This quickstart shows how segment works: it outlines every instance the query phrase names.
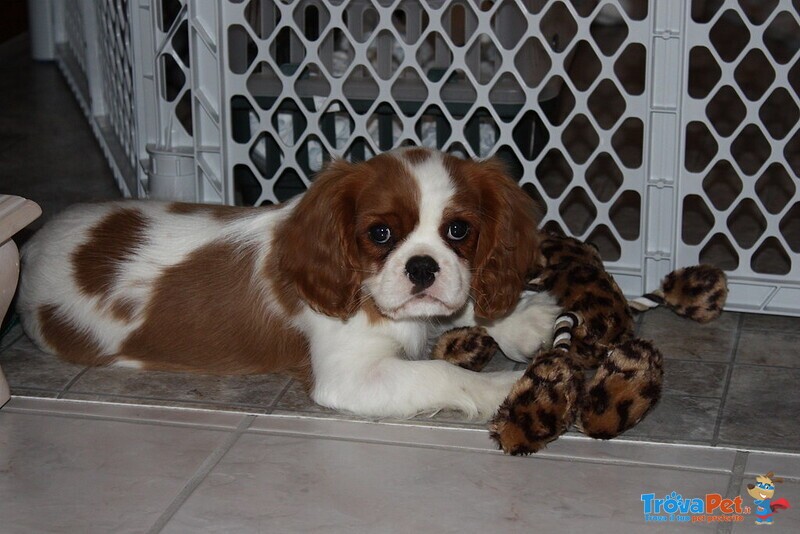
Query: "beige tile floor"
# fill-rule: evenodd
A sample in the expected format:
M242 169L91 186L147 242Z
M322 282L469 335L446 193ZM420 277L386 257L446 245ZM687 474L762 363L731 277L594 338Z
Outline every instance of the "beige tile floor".
M495 451L484 428L450 413L407 421L368 422L317 407L291 380L272 376L220 377L83 368L66 364L38 350L13 322L0 340L0 364L6 372L14 397L0 412L0 533L60 532L512 532L551 531L612 532L673 531L677 525L645 525L640 494L676 492L690 498L716 492L733 499L755 475L773 471L787 479L776 491L795 507L779 515L772 532L800 530L800 350L800 319L727 313L715 323L699 326L657 309L639 320L638 335L654 340L666 357L665 395L655 411L641 424L617 440L601 443L570 433L534 457L508 458ZM23 51L0 50L0 101L15 104L0 106L0 190L32 197L44 207L44 220L71 202L118 197L108 169L72 97L53 65L31 63ZM685 530L752 531L751 516L739 525L680 525ZM491 365L499 369L514 365L498 355Z
M715 492L728 498L744 495L743 504L750 505L744 487L756 474L775 469L786 479L775 495L800 503L800 455L749 451L726 448L617 440L599 443L580 436L566 436L538 455L513 458L498 453L482 429L404 425L292 415L269 415L22 397L15 397L0 413L0 531L11 533L48 532L456 532L611 532L674 531L676 523L646 524L640 495L651 492L659 498L676 491L688 499ZM749 531L753 518L745 515L741 524L707 524L679 525L690 531ZM773 532L796 532L800 522L794 508L778 514Z

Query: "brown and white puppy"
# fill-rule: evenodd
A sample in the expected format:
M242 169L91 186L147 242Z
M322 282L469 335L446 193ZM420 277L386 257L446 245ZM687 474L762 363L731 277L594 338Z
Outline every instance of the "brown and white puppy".
M493 162L466 161L424 149L407 149L383 154L363 163L332 162L303 196L275 208L261 209L134 201L76 206L53 219L23 248L19 308L25 330L42 348L78 364L231 374L285 372L303 380L317 404L368 416L407 417L444 408L460 409L471 417L488 418L494 413L520 373L475 373L441 361L427 360L430 342L445 329L483 322L509 358L523 361L548 339L557 308L546 294L521 296L524 280L537 258L539 239L532 200Z

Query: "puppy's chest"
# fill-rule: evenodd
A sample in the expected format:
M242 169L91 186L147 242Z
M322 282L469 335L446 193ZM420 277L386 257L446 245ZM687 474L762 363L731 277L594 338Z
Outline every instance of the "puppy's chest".
M432 348L439 336L446 329L437 327L433 325L421 322L402 322L399 324L394 324L392 330L392 336L400 346L406 358L413 360L425 359L429 357Z

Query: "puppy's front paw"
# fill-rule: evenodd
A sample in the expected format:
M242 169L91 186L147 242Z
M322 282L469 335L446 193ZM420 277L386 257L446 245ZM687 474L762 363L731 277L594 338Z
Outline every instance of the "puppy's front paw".
M464 327L452 329L441 335L433 349L431 357L435 359L443 360L471 371L480 371L487 365L499 348L497 344L484 327Z
M496 413L516 382L520 379L523 373L522 371L504 371L500 372L485 373L479 376L483 379L483 383L479 387L474 396L477 412L474 416L475 419L481 421L487 421L493 417Z
M518 362L527 363L542 347L551 344L553 327L556 318L561 311L552 296L546 293L536 293L522 298L513 312L507 317L496 321L487 328L488 333L496 340L502 352L510 359Z

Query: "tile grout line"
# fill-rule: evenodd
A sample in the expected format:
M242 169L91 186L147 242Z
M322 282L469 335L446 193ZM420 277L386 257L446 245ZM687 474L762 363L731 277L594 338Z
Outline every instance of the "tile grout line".
M11 349L14 345L24 337L26 336L24 332L21 332L20 334L9 343L4 345L0 348L0 352L4 352Z
M74 377L70 380L58 394L55 399L61 399L68 393L70 388L91 368L87 366L83 369Z
M800 369L800 367L796 366L790 366L774 365L754 363L742 362L737 362L736 365L740 367L754 367L764 369L778 369L785 370L796 371Z
M745 451L738 450L735 456L727 489L726 488L725 498L732 499L739 495L740 488L743 481L749 453ZM733 523L719 523L717 527L716 532L720 534L724 534L732 532L733 527Z
M256 416L249 415L244 417L242 421L237 427L203 462L197 470L190 478L181 490L147 532L149 534L158 534L172 518L225 455L229 451L255 420Z
M711 441L710 442L711 446L716 446L719 442L719 435L721 428L722 420L732 377L735 366L740 344L742 333L742 324L744 319L744 315L740 315L737 325L738 327L735 334L734 344L731 357L728 366L720 404Z
M283 397L288 391L294 383L295 381L294 379L290 378L273 401L267 410L266 414L272 414L276 410L278 405Z
M73 395L80 395L100 397L102 400L74 398L65 398L62 400L104 402L117 402L123 404L132 404L121 401L108 400L111 399L123 399L145 401L153 401L182 403L186 405L197 405L201 408L192 407L192 409L202 409L226 411L225 407L249 408L253 411L258 410L269 410L271 405L261 405L233 402L181 399L153 396L140 396L116 393L100 393L89 391L74 390L66 392L66 394ZM161 404L149 404L145 406L149 406L166 408L181 407L189 407L189 406ZM259 413L260 414L266 414L267 412Z
M502 457L508 457L498 449L482 448L476 448L469 446L461 446L426 443L418 443L402 442L372 438L363 438L327 435L279 430L260 430L246 431L246 433L254 435L287 437L303 439L316 439L347 443L359 443L373 445L383 445L404 448L448 451L453 452L464 452ZM582 456L551 454L536 454L529 457L531 461L538 459L549 461L564 462L573 462L621 467L640 467L647 466L661 470L715 474L724 474L729 471L712 467L683 466L664 464L654 464L650 462L609 458L593 458Z
M170 420L161 420L155 419L126 417L103 414L103 415L54 411L37 410L33 409L12 407L3 407L3 412L27 415L96 421L105 421L139 425L162 426L180 428L190 428L204 430L216 431L225 433L234 431L236 429L229 426L225 426L192 422L185 422ZM234 412L225 412L234 416L259 416L256 414L246 414Z

